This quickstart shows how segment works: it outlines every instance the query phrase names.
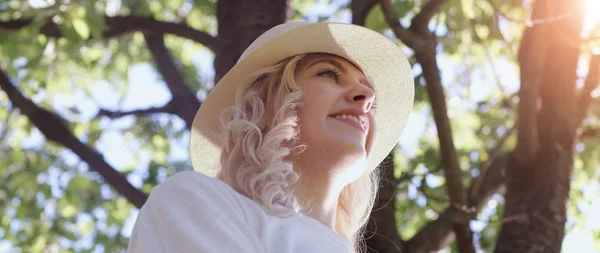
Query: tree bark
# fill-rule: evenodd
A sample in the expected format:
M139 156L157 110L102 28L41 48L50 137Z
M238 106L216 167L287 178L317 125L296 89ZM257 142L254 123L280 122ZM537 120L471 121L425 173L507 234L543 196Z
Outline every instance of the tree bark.
M217 4L218 34L217 40L222 44L215 52L214 69L215 67L215 83L217 83L235 64L244 51L256 38L269 29L275 26L286 22L289 15L289 0L255 0L251 1L239 0L219 0Z
M364 26L365 24L366 18L368 14L374 6L380 2L380 0L353 0L350 2L350 6L352 13L352 23L356 25Z
M533 85L534 90L528 91L529 97L521 97L520 106L528 106L527 113L519 114L519 121L523 122L532 121L528 117L535 117L536 125L518 124L520 136L517 150L511 156L506 171L506 186L504 220L508 220L502 227L496 246L495 253L560 253L566 219L566 205L569 198L571 175L573 165L576 130L578 123L577 118L575 86L582 20L581 6L576 2L565 0L548 0L536 1L533 7L533 26L528 27L523 37L519 59L521 67L522 89L531 89L526 85ZM541 69L532 64L538 62ZM531 81L538 78L540 82L536 83ZM555 18L562 15L566 18ZM525 137L522 133L529 133Z

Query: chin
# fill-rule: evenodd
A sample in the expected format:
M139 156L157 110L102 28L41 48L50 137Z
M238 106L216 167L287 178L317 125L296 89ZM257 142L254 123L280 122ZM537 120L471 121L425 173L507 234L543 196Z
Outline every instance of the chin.
M363 142L351 141L345 140L333 140L329 143L334 144L329 149L338 151L336 153L330 152L332 156L331 158L337 157L339 159L331 159L334 160L338 160L340 163L339 167L346 168L352 168L349 170L355 170L359 167L366 167L367 153L364 146Z
M330 142L335 147L331 147L337 150L340 150L347 154L351 156L359 156L366 157L367 152L365 147L366 145L366 141L364 137L358 138L355 136L341 134L341 135L334 136Z
M311 149L309 144L308 149L303 153L307 159L305 160L311 165L307 169L314 175L316 180L322 180L326 178L335 179L340 185L346 185L351 183L363 175L366 170L366 153L363 148L357 148L357 145L349 145L349 143L345 143L345 145L339 145L339 142L327 141L329 145L322 146L320 149ZM330 145L335 143L337 145Z
M366 169L366 158L358 159L357 160L356 158L351 161L347 165L343 167L343 171L340 171L338 175L340 179L341 182L346 185L351 183L358 179L359 178L365 173Z
M308 147L303 153L307 161L314 163L315 167L326 168L327 174L331 175L334 174L338 175L343 174L344 179L348 174L348 177L353 177L352 175L358 174L362 175L366 167L367 154L366 145L366 136L358 136L358 131L351 131L344 129L336 129L333 131L313 132L309 135L300 138L300 142L307 143Z

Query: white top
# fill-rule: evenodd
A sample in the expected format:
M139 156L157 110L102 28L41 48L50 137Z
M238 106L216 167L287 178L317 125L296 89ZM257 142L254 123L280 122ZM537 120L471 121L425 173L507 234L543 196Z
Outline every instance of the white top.
M128 247L128 253L154 252L179 253L272 253L349 253L353 251L349 243L331 229L309 216L300 213L287 218L283 218L270 214L256 202L242 195L223 182L195 171L188 171L178 173L157 186L152 191L147 201L141 209L135 223Z

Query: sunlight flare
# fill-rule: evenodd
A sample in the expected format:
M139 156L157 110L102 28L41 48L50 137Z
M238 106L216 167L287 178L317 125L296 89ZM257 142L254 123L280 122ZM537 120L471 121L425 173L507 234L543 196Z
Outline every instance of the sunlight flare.
M589 25L593 26L597 25L598 22L600 22L600 0L584 0L585 2L585 7L584 5L585 11L585 23L589 24Z

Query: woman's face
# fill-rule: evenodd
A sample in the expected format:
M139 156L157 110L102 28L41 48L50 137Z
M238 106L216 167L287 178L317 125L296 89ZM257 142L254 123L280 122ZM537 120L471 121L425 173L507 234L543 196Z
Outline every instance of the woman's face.
M375 123L372 115L372 109L375 98L375 93L371 85L365 76L355 65L340 57L329 55L311 55L301 61L296 72L296 81L303 92L303 106L299 109L300 141L308 146L302 154L301 166L303 170L309 170L311 175L325 176L342 175L352 178L344 181L351 181L361 175L365 169L366 160L376 129Z

